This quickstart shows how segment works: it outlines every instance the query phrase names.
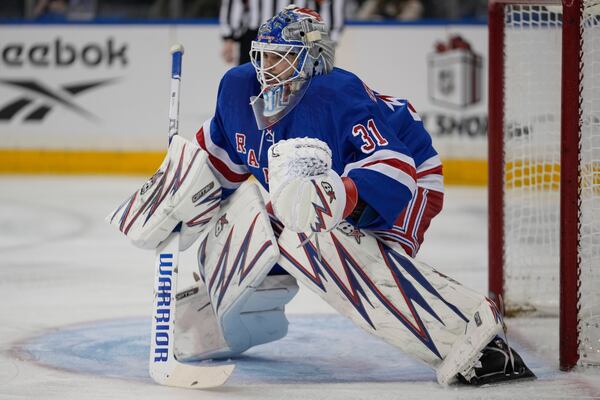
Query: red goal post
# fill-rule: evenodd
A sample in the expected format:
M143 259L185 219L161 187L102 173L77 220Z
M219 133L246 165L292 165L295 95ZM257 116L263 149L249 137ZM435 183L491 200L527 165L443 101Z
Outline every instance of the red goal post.
M598 312L600 304L582 305L582 290L600 290L581 283L581 264L598 262L597 268L590 264L589 269L600 269L599 242L600 152L595 146L599 143L600 125L597 120L600 81L596 75L594 88L585 88L582 79L593 79L584 77L584 29L595 29L599 25L598 0L491 0L489 6L489 144L488 152L489 174L489 288L492 298L503 297L508 307L517 310L539 311L543 306L535 306L535 285L550 286L560 276L556 307L560 318L560 365L563 370L570 369L585 359L593 364L600 362L600 336L598 322L582 322L582 310L591 307ZM514 266L512 272L507 271L507 258L521 251L538 251L531 258L539 258L535 271L528 271L529 265ZM556 121L556 162L547 154L540 154L540 147L545 153L552 144L540 136L553 130L551 117L560 112L560 121ZM548 50L556 40L546 46L536 31L545 28L558 34L561 42L552 53ZM555 280L552 271L542 271L554 263L546 261L547 252L552 252L554 244L560 249L555 263L561 265ZM543 216L532 215L550 208L555 194L561 193L554 210ZM544 63L556 56L556 79L549 79L553 67ZM521 284L522 299L513 300L510 291ZM547 98L554 97L555 101L548 110L540 111ZM516 212L510 203L532 202ZM523 46L506 43L531 34L532 38L523 38ZM585 121L585 135L591 136L590 143L582 141L582 121ZM529 102L522 93L526 89L536 90ZM527 67L527 56L534 67L524 73L520 70ZM582 208L591 209L591 214L582 219ZM510 105L515 101L523 101L518 110ZM596 304L599 296L594 293L589 301ZM552 294L543 294L550 297L548 309L552 308ZM587 237L582 245L583 224ZM525 114L524 108L532 108L531 114ZM594 279L600 275L600 271L593 271ZM541 92L546 85L549 89L545 95ZM508 192L512 189L520 194L513 195ZM589 120L581 116L590 112ZM600 62L600 57L594 54L594 60ZM590 250L581 249L589 243ZM584 21L584 7L588 19ZM593 96L589 102L584 96ZM527 193L521 189L527 185ZM581 148L587 152L583 157ZM546 233L550 239L542 238Z

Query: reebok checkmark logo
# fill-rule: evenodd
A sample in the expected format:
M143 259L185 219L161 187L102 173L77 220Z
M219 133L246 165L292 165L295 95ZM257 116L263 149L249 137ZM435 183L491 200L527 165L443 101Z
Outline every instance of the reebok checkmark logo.
M0 79L0 84L19 88L23 91L23 95L9 102L8 104L0 105L0 122L10 121L16 118L22 118L22 122L40 122L57 106L63 107L89 120L97 121L98 119L94 114L78 105L74 101L77 96L96 88L98 88L114 82L114 79L107 79L81 83L61 85L59 88L53 89L38 81L34 80L16 80Z

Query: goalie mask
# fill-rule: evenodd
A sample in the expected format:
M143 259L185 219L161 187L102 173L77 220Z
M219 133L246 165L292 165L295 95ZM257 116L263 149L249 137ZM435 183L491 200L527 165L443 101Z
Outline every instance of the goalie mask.
M259 129L263 129L272 125L282 118L299 102L307 88L312 76L328 73L332 70L334 59L334 45L329 36L328 29L318 13L310 9L290 5L259 27L257 39L251 43L251 61L256 71L257 78L261 85L260 95L250 98Z

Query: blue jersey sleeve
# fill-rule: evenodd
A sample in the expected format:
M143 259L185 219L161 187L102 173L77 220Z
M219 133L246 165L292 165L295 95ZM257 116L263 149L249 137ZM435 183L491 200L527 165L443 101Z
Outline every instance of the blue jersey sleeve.
M235 76L231 71L223 77L219 86L216 109L213 117L204 123L196 135L197 140L201 148L205 150L208 154L209 161L212 169L224 190L224 197L228 196L244 182L250 175L246 166L240 159L232 144L226 135L227 129L223 121L228 117L226 116L228 99L226 98L233 93L228 90L232 85L235 86Z
M425 128L419 116L411 104L405 100L401 100L402 106L396 110L390 119L397 121L399 138L410 150L414 160L417 174L417 186L428 190L432 190L440 193L444 192L442 165L439 155L433 146L431 137Z
M407 101L377 94L356 78L346 88L344 93L345 99L340 99L338 106L339 127L337 130L342 144L340 149L344 167L342 175L351 178L356 185L359 197L366 205L359 218L349 221L361 228L372 230L382 230L391 228L413 197L417 189L417 164L414 157L427 157L431 148L431 139L420 122L416 121L417 115L409 110Z
M392 227L400 214L412 198L416 190L416 171L415 164L411 151L400 139L398 133L399 126L391 125L394 121L379 108L377 101L369 97L363 88L362 97L342 115L341 134L342 150L345 166L342 176L347 176L353 180L357 187L359 198L367 204L359 219L350 221L361 228L372 230L380 230Z

